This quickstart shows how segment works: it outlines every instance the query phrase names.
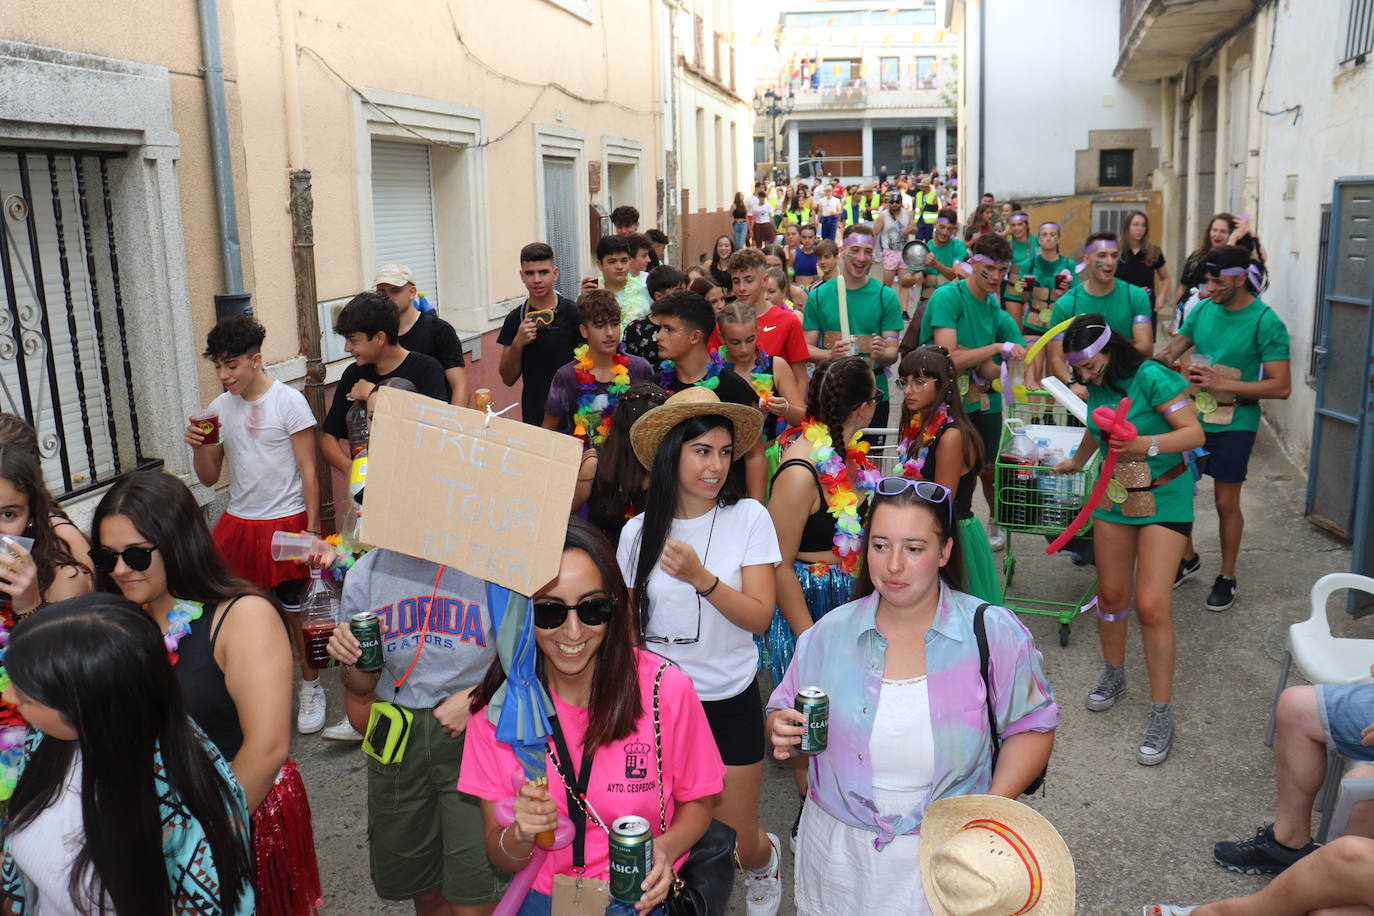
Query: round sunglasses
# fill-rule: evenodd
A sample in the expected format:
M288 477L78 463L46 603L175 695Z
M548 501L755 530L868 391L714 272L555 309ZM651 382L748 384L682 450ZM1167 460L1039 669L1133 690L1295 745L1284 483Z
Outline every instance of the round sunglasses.
M157 550L157 546L129 546L120 551L115 551L105 547L96 546L90 549L89 553L94 569L103 574L109 574L113 572L119 560L122 559L128 568L137 572L146 571L151 564L153 551Z
M575 611L582 624L586 626L602 626L608 624L614 616L616 605L615 599L610 597L589 598L574 605L547 599L536 601L533 607L533 622L538 629L553 630L563 626L570 612Z

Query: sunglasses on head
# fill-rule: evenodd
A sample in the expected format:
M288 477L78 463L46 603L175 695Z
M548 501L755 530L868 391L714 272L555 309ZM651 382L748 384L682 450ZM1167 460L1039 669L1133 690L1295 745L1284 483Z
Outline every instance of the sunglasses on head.
M575 611L582 624L586 626L600 626L608 624L614 616L616 604L615 599L610 597L589 598L572 606L552 599L543 599L535 602L533 608L533 620L536 628L550 630L557 629L565 623L569 613Z
M157 550L157 546L129 546L120 551L115 551L105 547L92 547L89 553L94 569L103 574L109 574L113 572L119 560L122 559L128 568L137 572L147 571L151 563L153 551Z
M878 495L886 497L898 496L908 489L913 490L918 498L932 505L944 504L947 508L948 524L953 525L953 506L950 489L934 481L904 477L886 477L879 480L876 489Z

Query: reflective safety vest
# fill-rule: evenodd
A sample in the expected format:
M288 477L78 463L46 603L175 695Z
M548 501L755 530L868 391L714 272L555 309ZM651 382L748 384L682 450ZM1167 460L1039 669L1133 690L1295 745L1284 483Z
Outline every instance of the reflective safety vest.
M842 215L846 225L854 225L864 222L863 215L863 207L857 198L850 198L845 204L842 210Z
M928 199L924 192L918 192L913 199L913 209L920 217L921 221L932 225L937 220L939 199L938 193L932 190ZM933 200L937 205L936 210L928 210L924 209L924 205L929 200Z

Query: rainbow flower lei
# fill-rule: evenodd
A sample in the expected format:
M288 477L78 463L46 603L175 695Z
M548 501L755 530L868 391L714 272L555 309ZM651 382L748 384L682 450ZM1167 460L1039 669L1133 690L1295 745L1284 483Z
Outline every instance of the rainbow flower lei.
M574 350L575 362L573 372L579 387L579 396L574 412L574 435L593 446L598 446L603 443L612 424L612 415L620 396L628 389L630 382L628 357L623 353L623 345L618 347L613 359L612 376L605 394L599 390L599 383L593 372L593 363L589 354L589 345L583 344Z
M23 757L24 743L29 730L27 724L14 707L7 704L0 704L0 806L6 806L17 784L19 765ZM11 631L17 621L7 600L0 612L0 690L7 688L11 681L3 666L3 658L8 646ZM0 807L0 816L4 808Z
M708 352L708 362L706 374L702 379L690 384L715 391L719 384L719 377L724 368L725 364L718 353ZM662 360L661 367L660 386L671 391L678 383L675 364L672 360Z
M901 432L898 454L905 456L900 468L901 476L916 479L923 478L924 467L930 448L941 429L953 422L949 416L946 407L942 404L932 415L923 427L918 427L919 415L914 413L906 428Z
M191 623L203 616L203 602L188 600L179 600L168 614L169 629L164 635L163 639L171 664L176 665L180 659L177 649L181 641L191 630Z
M860 560L859 552L862 528L858 513L862 503L875 488L881 474L867 457L868 443L859 441L860 434L856 431L842 454L834 448L828 426L808 417L798 429L813 444L808 458L816 468L826 497L828 512L837 519L832 549L837 558L840 569L851 576L856 575ZM850 474L850 463L857 469L857 474Z
M766 400L774 395L774 379L771 369L771 362L766 352L760 348L756 348L756 354L753 368L750 373L749 382L755 393L759 398L759 409L766 412ZM715 353L727 370L734 371L734 365L728 358L726 349L722 344Z

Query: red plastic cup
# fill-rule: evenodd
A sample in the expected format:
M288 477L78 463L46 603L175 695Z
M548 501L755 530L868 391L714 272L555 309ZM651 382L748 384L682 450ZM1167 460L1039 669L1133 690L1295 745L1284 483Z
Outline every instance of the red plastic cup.
M197 427L203 437L202 445L209 445L218 444L220 440L220 419L217 411L207 410L192 415L191 420Z

